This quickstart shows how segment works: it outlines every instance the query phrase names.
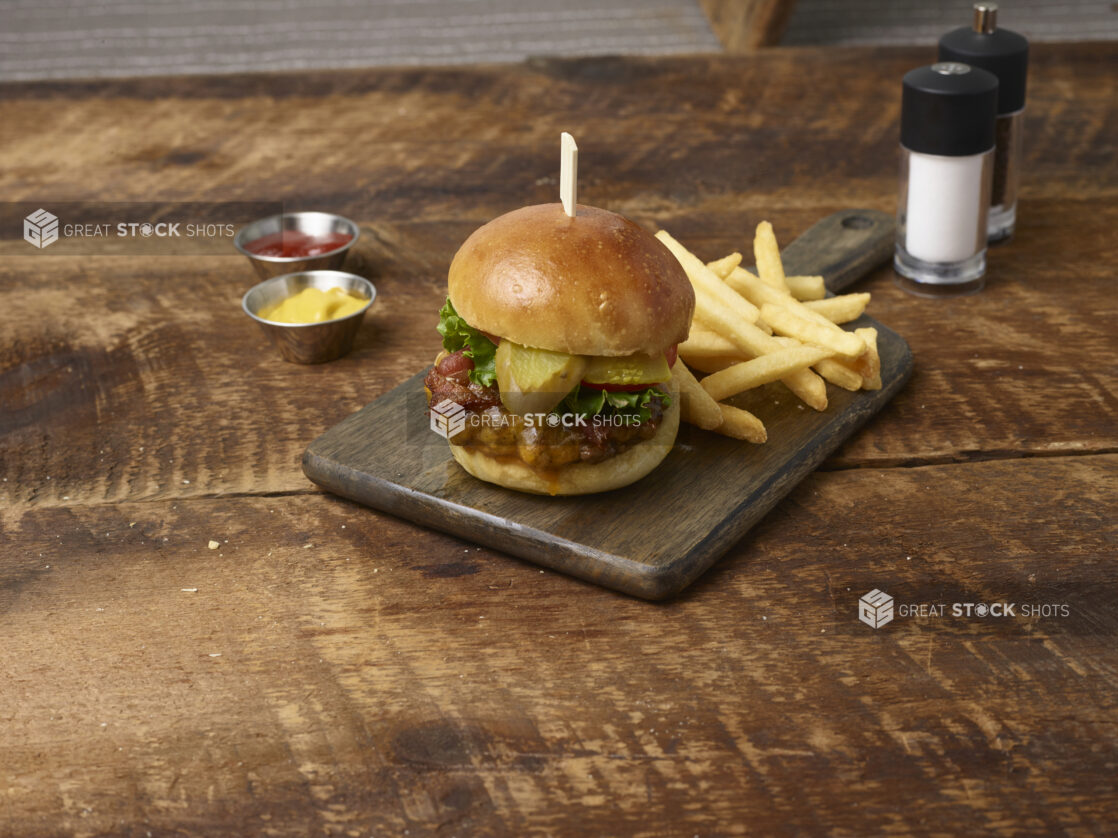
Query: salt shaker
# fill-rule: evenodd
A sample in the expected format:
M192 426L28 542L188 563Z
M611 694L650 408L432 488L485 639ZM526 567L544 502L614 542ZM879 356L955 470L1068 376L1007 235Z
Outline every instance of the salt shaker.
M963 27L947 33L939 40L939 61L963 62L986 70L998 76L999 86L994 171L988 219L988 241L992 243L1008 238L1015 230L1017 196L1022 154L1022 139L1028 63L1028 40L1020 34L997 27L997 4L981 1L974 5L974 27Z
M960 62L943 62L909 71L903 81L901 124L901 167L894 265L900 286L916 294L937 295L975 292L983 287L986 264L987 218L993 170L998 79L991 73Z

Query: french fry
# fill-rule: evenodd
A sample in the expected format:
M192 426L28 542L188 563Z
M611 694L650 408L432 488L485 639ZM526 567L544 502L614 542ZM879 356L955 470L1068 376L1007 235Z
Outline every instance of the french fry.
M814 410L822 412L827 408L828 402L824 380L809 369L802 369L790 374L781 380L792 392Z
M831 358L821 360L813 369L829 382L849 391L855 391L863 388L864 379L861 375L849 367L842 364Z
M786 292L782 291L763 281L755 275L739 267L732 270L725 281L728 286L758 307L767 302L783 305L786 301L797 302Z
M764 282L777 290L788 292L788 287L785 282L785 276L779 249L771 223L764 221L757 225L754 241L754 253L759 278Z
M849 322L862 315L871 298L870 293L853 293L817 300L811 300L803 303L804 307L824 317L830 321L837 324Z
M728 285L755 305L759 307L767 303L783 306L804 319L811 320L840 332L834 324L823 315L814 311L805 304L786 293L779 291L745 270L737 268L725 279ZM762 318L759 324L765 322Z
M784 306L765 303L761 309L764 320L771 325L775 333L793 337L801 341L830 349L832 353L848 359L856 358L866 351L865 341L855 333L845 331L827 321L820 323L814 319L815 315L810 318L801 315Z
M716 430L723 435L763 445L767 440L767 433L763 423L760 419L748 411L727 404L717 403L723 420Z
M742 254L736 251L718 260L707 263L707 267L721 279L725 279L730 272L739 265L742 259Z
M735 252L705 264L663 230L656 236L677 257L696 293L693 323L687 339L678 345L678 358L673 368L685 421L731 437L762 444L768 438L763 422L751 413L720 400L779 379L810 407L820 411L827 409L826 381L848 390L882 388L876 329L843 330L838 324L851 322L863 314L871 298L867 292L827 297L822 276L786 276L771 223L760 222L753 243L757 266L756 275L741 267L742 253ZM697 381L691 369L707 374Z
M731 342L720 334L707 330L698 324L693 323L687 340L677 346L679 355L691 367L707 373L716 371L752 357L743 352Z
M815 329L788 318L783 318L783 331L777 322L763 315L761 322L772 326L775 331L794 337L804 342L832 348L838 354L848 357L857 350L859 355L864 349L859 350L860 342L851 332L846 332L825 317L789 295L778 291L742 269L733 270L725 282L763 310L765 306L780 306L806 323L815 323Z
M848 368L862 378L862 389L879 389L881 385L880 372L880 359L876 345L876 329L867 328L855 330L855 333L861 332L861 336L867 345L867 350L855 359L835 358L836 363Z
M826 291L823 276L785 276L785 282L791 294L797 299L803 301L824 299Z
M722 307L741 323L753 325L760 316L757 308L732 290L700 260L666 232L661 230L655 236L669 248L676 257L693 285L698 303L700 298L705 297Z
M863 387L865 382L873 377L870 358L867 348L867 352L855 359L848 359L836 357L833 359L836 363L849 369L859 376L863 381Z
M870 327L855 329L855 334L862 338L867 347L866 358L870 374L864 377L863 388L869 390L880 390L882 386L880 357L877 347L877 329Z
M680 357L684 359L693 370L706 374L715 373L746 360L741 354L725 355L693 355L689 357L680 353ZM858 380L861 386L862 379L859 375Z
M832 354L830 350L815 346L801 346L786 348L739 363L703 378L700 383L703 389L714 399L719 401L741 392L784 378L797 371L806 369Z
M733 342L717 332L708 329L697 323L692 323L687 340L678 345L680 350L687 349L703 352L725 354L732 354L740 351ZM744 356L741 360L747 360Z
M728 340L741 351L751 356L759 355L771 350L771 337L752 322L741 322L724 307L719 305L704 294L699 293L696 297L694 320L707 330L715 332Z
M716 401L708 395L684 363L678 359L672 369L673 377L679 388L681 412L684 420L706 430L716 430L722 422L722 416Z
M695 317L700 324L723 335L742 351L751 356L768 354L781 348L781 344L772 336L765 333L754 324L736 322L726 310L713 304L701 295L697 295ZM827 401L825 385L822 379L807 368L790 374L782 380L794 394L815 410L821 411L826 409Z

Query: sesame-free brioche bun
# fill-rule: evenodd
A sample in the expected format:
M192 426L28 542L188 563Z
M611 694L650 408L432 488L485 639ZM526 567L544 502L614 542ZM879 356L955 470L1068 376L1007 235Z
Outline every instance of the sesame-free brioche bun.
M448 295L456 311L471 327L522 345L577 355L622 356L640 352L655 354L687 339L695 301L693 288L675 256L657 239L635 223L613 212L579 204L574 219L566 215L560 203L527 206L500 216L476 230L456 253L448 274Z
M537 470L518 459L510 457L494 458L475 448L450 444L452 456L468 473L482 480L524 492L553 495L572 495L602 492L626 486L640 479L657 467L673 447L680 420L679 393L677 383L673 380L666 383L665 388L671 397L671 405L665 409L655 435L630 447L619 454L599 463L575 463L552 470Z

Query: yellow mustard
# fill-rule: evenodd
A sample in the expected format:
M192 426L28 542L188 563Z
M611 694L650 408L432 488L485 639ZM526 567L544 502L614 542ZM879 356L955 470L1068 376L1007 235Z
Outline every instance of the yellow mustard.
M366 304L367 300L349 293L337 287L324 291L314 287L307 287L298 293L287 298L275 305L261 311L259 317L273 322L294 324L315 323L342 318L357 312Z

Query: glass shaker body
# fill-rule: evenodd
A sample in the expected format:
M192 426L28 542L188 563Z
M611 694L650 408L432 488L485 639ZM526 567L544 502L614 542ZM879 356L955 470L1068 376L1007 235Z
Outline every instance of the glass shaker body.
M894 265L903 287L911 292L933 296L974 292L983 288L986 265L987 223L995 155L994 147L978 154L951 156L917 152L902 146Z
M988 241L992 243L1009 238L1014 233L1016 218L1017 198L1022 152L1022 136L1024 120L1024 108L1014 113L999 115L996 121L996 144L988 223Z
M1018 183L1021 176L1022 136L1027 87L1029 43L1025 36L998 26L998 5L988 0L976 0L973 5L974 15L972 25L958 28L944 34L939 40L938 57L939 62L960 62L988 71L999 79L996 127L996 147L990 211L988 217L988 241L992 243L1009 238L1015 231Z

